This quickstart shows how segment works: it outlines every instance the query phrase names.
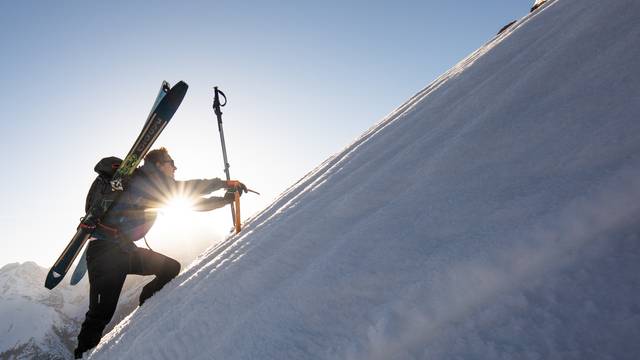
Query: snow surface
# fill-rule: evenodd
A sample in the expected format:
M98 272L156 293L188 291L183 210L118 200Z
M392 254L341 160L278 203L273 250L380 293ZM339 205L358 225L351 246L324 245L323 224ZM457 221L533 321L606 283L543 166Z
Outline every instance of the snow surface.
M298 182L269 207L248 221L242 233L208 250L185 271L107 335L91 359L637 359L640 355L640 160L640 2L636 0L556 0L524 18L451 69L349 145Z

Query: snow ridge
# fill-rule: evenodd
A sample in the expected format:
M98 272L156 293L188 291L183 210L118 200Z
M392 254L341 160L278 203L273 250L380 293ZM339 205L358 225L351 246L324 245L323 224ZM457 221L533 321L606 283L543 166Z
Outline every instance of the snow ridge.
M290 359L447 359L451 358L534 359L636 358L639 352L640 312L636 299L640 296L640 249L639 234L640 158L640 101L640 47L631 46L640 36L640 5L637 1L555 0L526 17L470 55L283 193L273 204L249 220L242 232L209 249L190 267L107 336L91 358Z

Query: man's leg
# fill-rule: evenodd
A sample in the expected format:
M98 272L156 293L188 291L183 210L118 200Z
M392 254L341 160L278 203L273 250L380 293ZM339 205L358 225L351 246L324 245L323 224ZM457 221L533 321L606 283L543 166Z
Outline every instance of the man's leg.
M86 314L85 320L82 325L81 330L78 336L78 347L76 350L76 357L86 351L96 346L99 342L102 336L102 332L113 316L126 275L115 270L113 274L104 274L101 276L92 276L91 272L89 273L90 289L90 299L89 310Z
M142 290L139 300L141 305L150 297L172 279L178 275L180 271L180 263L169 257L144 248L137 248L133 253L130 274L145 275L156 275L155 279L148 283Z
M76 358L80 358L84 352L96 346L101 339L103 330L110 321L115 311L119 296L129 268L128 254L121 252L117 246L104 242L96 242L97 240L88 244L87 260L90 289L89 309L87 313L78 338L78 346L75 352Z

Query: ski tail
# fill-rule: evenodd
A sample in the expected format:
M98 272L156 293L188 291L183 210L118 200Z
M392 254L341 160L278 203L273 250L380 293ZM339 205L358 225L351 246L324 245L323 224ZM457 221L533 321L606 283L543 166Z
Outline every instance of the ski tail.
M80 282L84 276L87 270L87 265L86 258L87 250L88 246L85 246L81 256L80 257L77 264L75 269L71 276L70 285L74 286Z

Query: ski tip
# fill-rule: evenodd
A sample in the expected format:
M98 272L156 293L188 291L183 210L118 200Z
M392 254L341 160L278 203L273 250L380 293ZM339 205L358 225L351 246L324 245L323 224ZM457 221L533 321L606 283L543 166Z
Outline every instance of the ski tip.
M188 88L188 84L183 81L180 81L174 85L170 90L170 93L173 94L174 98L178 99L179 98L180 100L184 97L186 93Z
M59 284L63 277L63 275L51 270L48 274L45 283L44 287L50 290L51 290L57 286Z
M181 103L187 92L188 86L184 81L180 81L172 87L169 92L165 97L165 105L159 112L169 119L171 118Z
M183 81L180 81L177 83L172 87L171 86L171 91L177 93L182 94L183 97L188 88L188 84L187 83Z

